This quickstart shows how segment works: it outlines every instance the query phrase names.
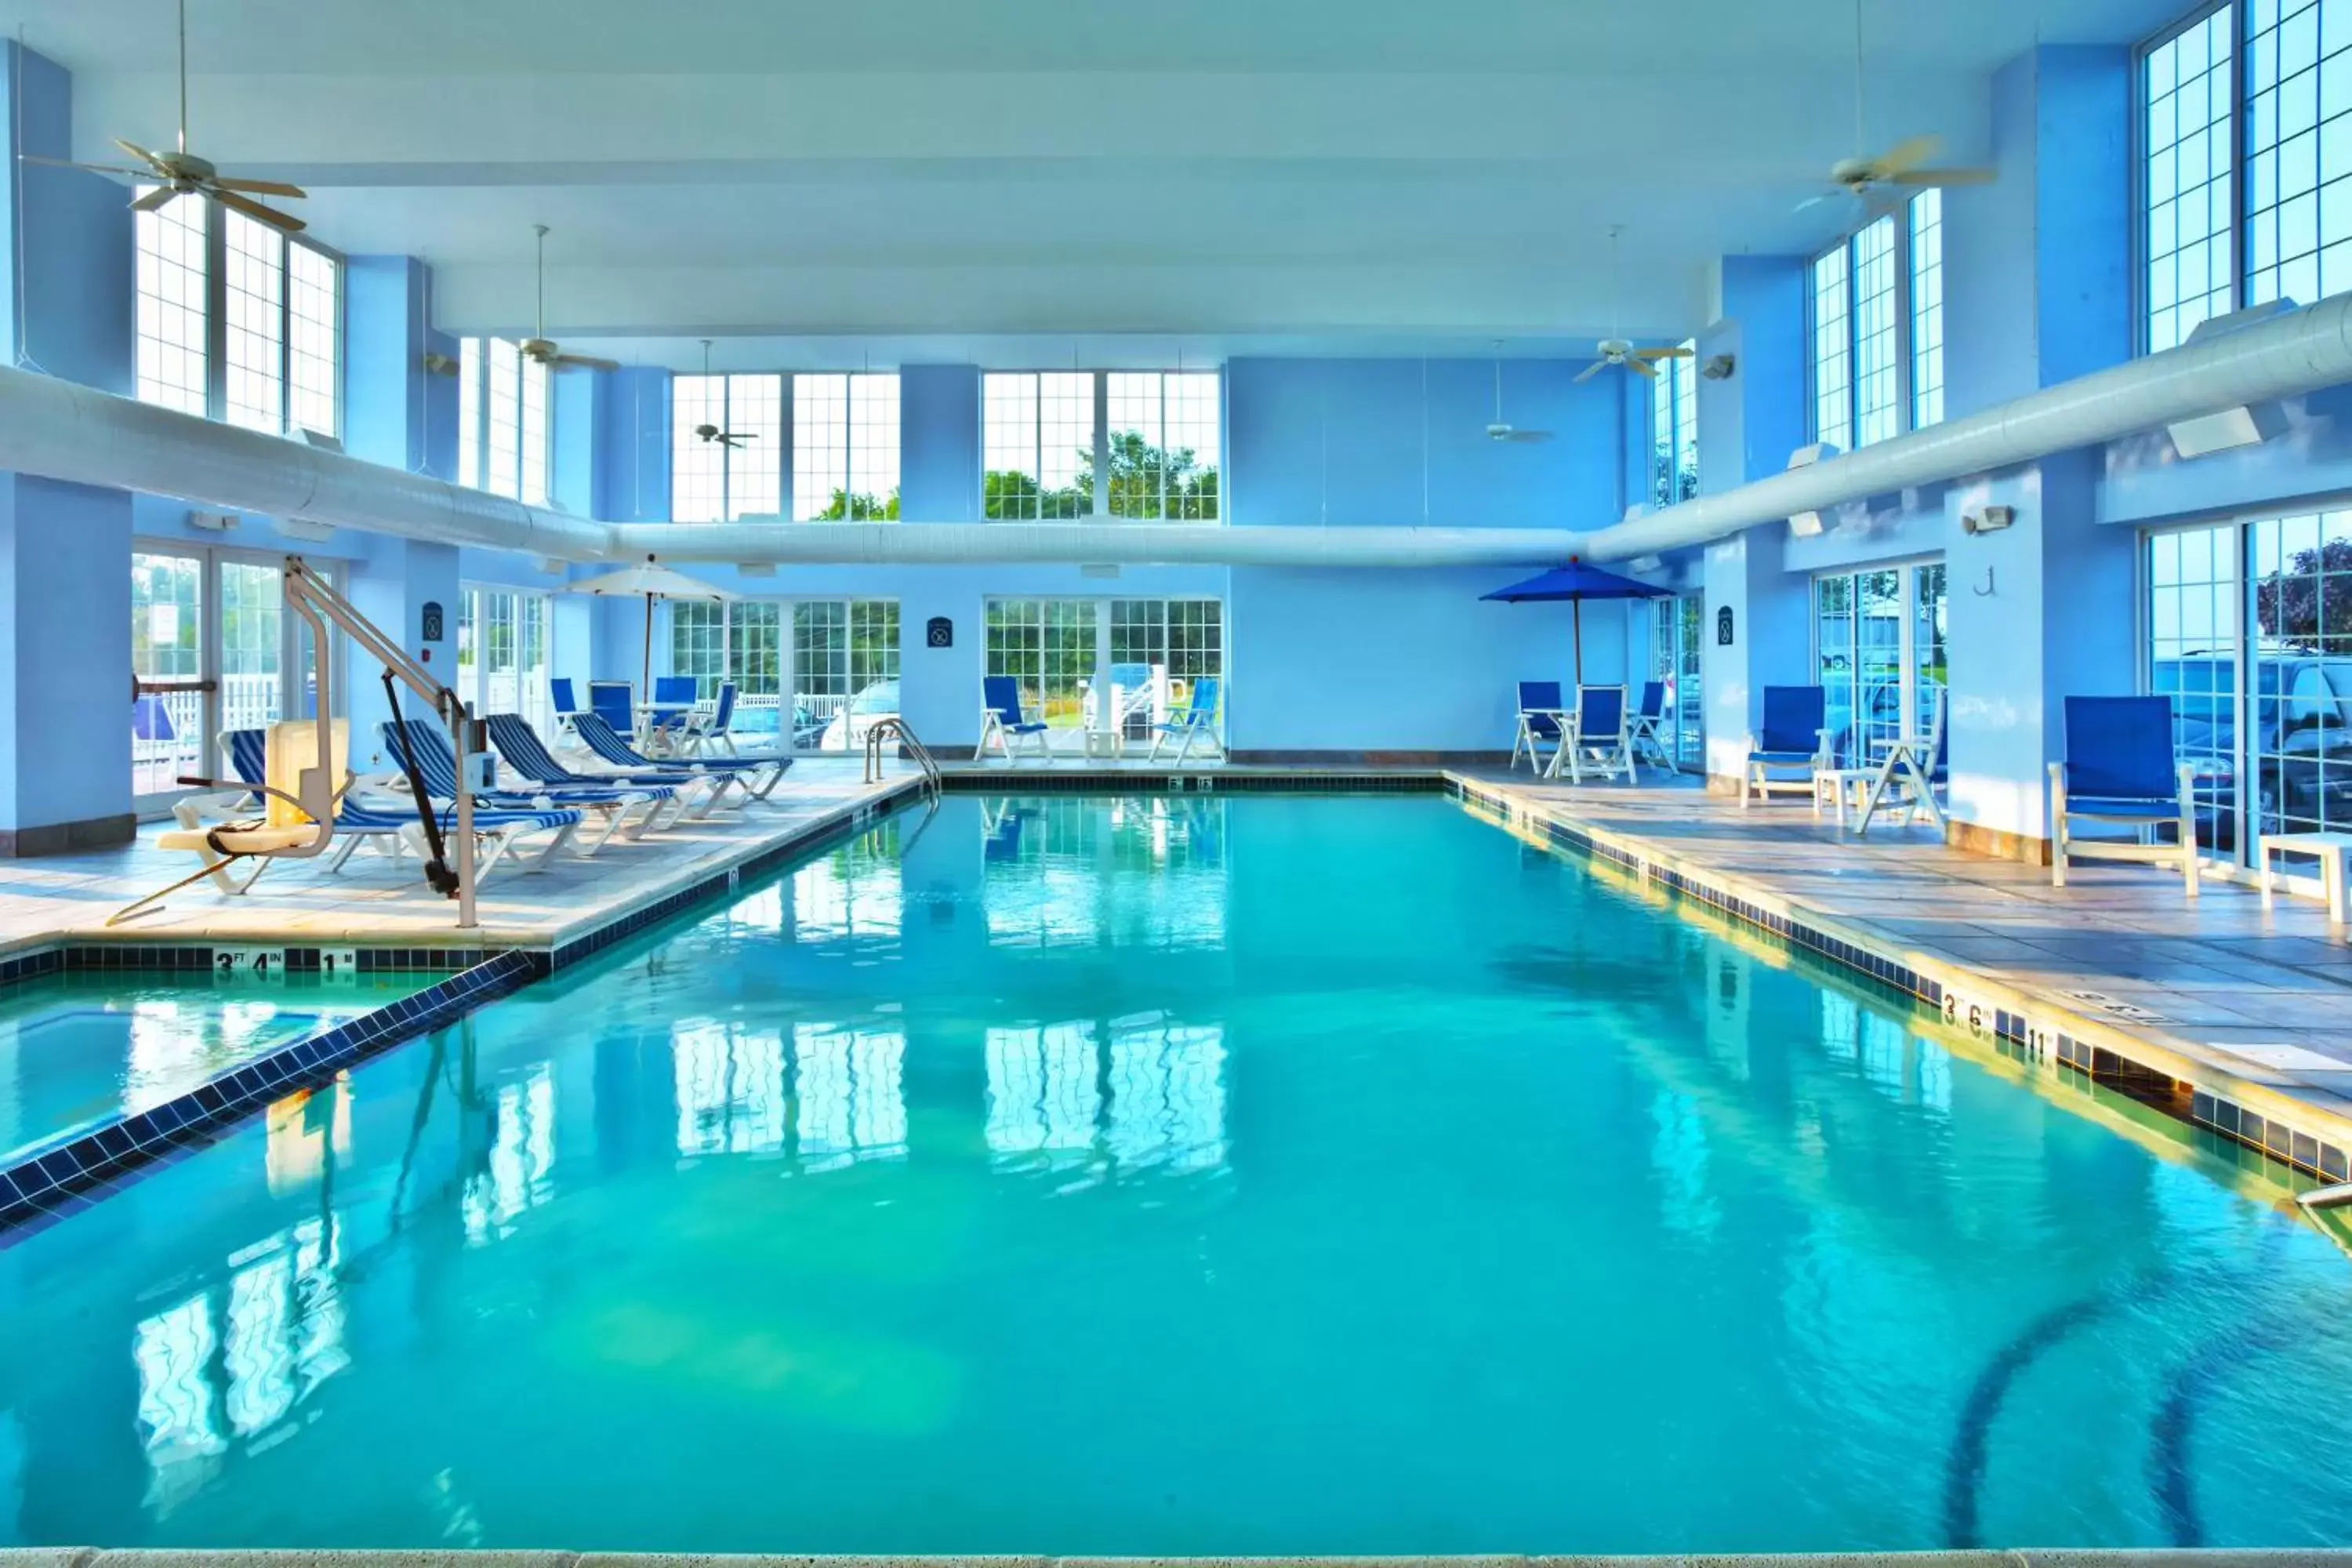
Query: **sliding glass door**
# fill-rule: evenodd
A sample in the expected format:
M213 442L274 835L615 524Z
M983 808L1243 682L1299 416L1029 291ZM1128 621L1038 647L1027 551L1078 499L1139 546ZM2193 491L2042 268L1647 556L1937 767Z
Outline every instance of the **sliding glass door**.
M226 768L217 742L227 731L265 727L286 716L315 714L316 696L308 627L283 609L282 557L161 542L136 548L131 560L131 646L135 688L131 708L133 795L140 809L154 812L188 791L179 777L222 777Z
M546 594L468 584L461 590L457 657L458 695L479 715L519 713L544 734L552 734L551 657L551 602Z
M1664 721L1661 727L1661 740L1679 770L1705 765L1702 629L1704 623L1704 596L1695 595L1652 601L1653 648L1650 678L1664 685Z
M900 613L895 600L739 600L723 604L680 601L669 605L671 672L696 678L699 699L713 700L722 680L735 682L739 698L734 729L749 735L779 734L779 744L796 752L840 752L858 749L874 721L898 713Z
M1215 599L1120 599L1005 598L987 602L985 674L1013 678L1020 686L1024 714L1059 733L1117 724L1129 740L1148 738L1153 725L1191 702L1197 680L1223 677L1223 602ZM1220 700L1218 720L1222 731L1223 702Z
M1864 766L1878 759L1873 742L1907 733L1925 733L1932 727L1937 696L1945 687L1945 569L1940 562L1819 576L1813 582L1814 640L1817 680L1826 690L1826 721L1841 765Z

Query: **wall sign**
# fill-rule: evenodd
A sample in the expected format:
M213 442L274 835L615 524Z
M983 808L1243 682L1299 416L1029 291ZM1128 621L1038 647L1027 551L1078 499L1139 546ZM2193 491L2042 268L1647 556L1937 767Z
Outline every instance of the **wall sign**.
M926 643L929 648L947 648L952 647L952 626L950 619L945 616L935 616L928 620L926 630Z
M1719 608L1717 618L1717 644L1722 647L1734 646L1734 614L1731 606L1726 605Z
M445 640L445 623L443 606L438 601L427 601L421 607L421 640L427 643L436 643Z

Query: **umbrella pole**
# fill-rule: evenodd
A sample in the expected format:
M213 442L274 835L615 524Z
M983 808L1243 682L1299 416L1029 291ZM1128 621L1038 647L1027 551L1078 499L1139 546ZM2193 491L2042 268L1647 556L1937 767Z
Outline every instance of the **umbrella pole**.
M641 665L640 701L650 701L650 651L654 595L649 591L645 597L645 620L643 647Z
M1571 601L1572 606L1575 682L1580 689L1581 683L1581 635L1580 617L1581 599Z

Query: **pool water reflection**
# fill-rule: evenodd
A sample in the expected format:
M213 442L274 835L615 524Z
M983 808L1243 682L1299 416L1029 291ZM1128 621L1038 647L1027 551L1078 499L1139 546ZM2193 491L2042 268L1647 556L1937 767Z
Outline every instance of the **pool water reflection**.
M909 815L376 1062L0 1256L0 1541L144 1544L1211 1553L1885 1548L2022 1540L2098 1545L2324 1542L2352 1531L2352 1354L2344 1258L2186 1131L2137 1124L2104 1099L2035 1089L2013 1064L1759 946L1662 912L1606 869L1553 858L1432 798L950 798L934 820Z

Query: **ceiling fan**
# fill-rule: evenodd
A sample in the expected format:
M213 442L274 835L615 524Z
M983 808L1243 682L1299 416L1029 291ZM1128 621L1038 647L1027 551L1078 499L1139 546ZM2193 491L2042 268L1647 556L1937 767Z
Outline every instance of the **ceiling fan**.
M1612 290L1612 335L1599 341L1595 345L1596 360L1574 378L1575 383L1585 383L1611 366L1627 369L1654 381L1657 376L1654 361L1688 357L1694 353L1689 347L1678 345L1639 348L1615 332L1614 321L1619 303L1618 265L1617 247L1622 226L1612 226L1609 231Z
M1991 184L1997 171L1982 168L1926 168L1940 144L1937 137L1924 135L1908 138L1875 157L1864 153L1836 162L1827 175L1832 188L1798 203L1799 212L1844 195L1870 205L1900 190ZM1863 21L1862 0L1854 0L1854 79L1855 147L1866 147Z
M147 166L140 169L21 154L22 162L83 170L152 184L155 187L136 196L131 205L134 211L153 212L182 195L193 195L286 232L299 232L307 226L303 221L248 198L255 195L302 199L307 195L299 186L281 182L221 176L213 163L188 152L186 2L179 0L179 110L176 149L168 153L157 153L119 138L113 143Z
M543 223L532 226L537 238L537 308L535 335L520 343L520 350L525 357L553 370L581 368L604 371L618 371L619 362L591 356L563 353L557 343L546 338L544 332L544 238L551 230Z
M755 437L757 433L736 433L725 431L716 425L706 423L694 426L693 433L705 443L714 443L730 447L740 447L747 441ZM701 340L704 362L703 374L706 380L710 376L709 355L712 340Z
M1494 364L1495 407L1494 420L1486 428L1486 433L1490 439L1499 442L1534 443L1552 440L1554 433L1548 429L1519 428L1510 424L1503 418L1502 400L1501 355L1502 342L1498 340L1496 344L1496 353Z

